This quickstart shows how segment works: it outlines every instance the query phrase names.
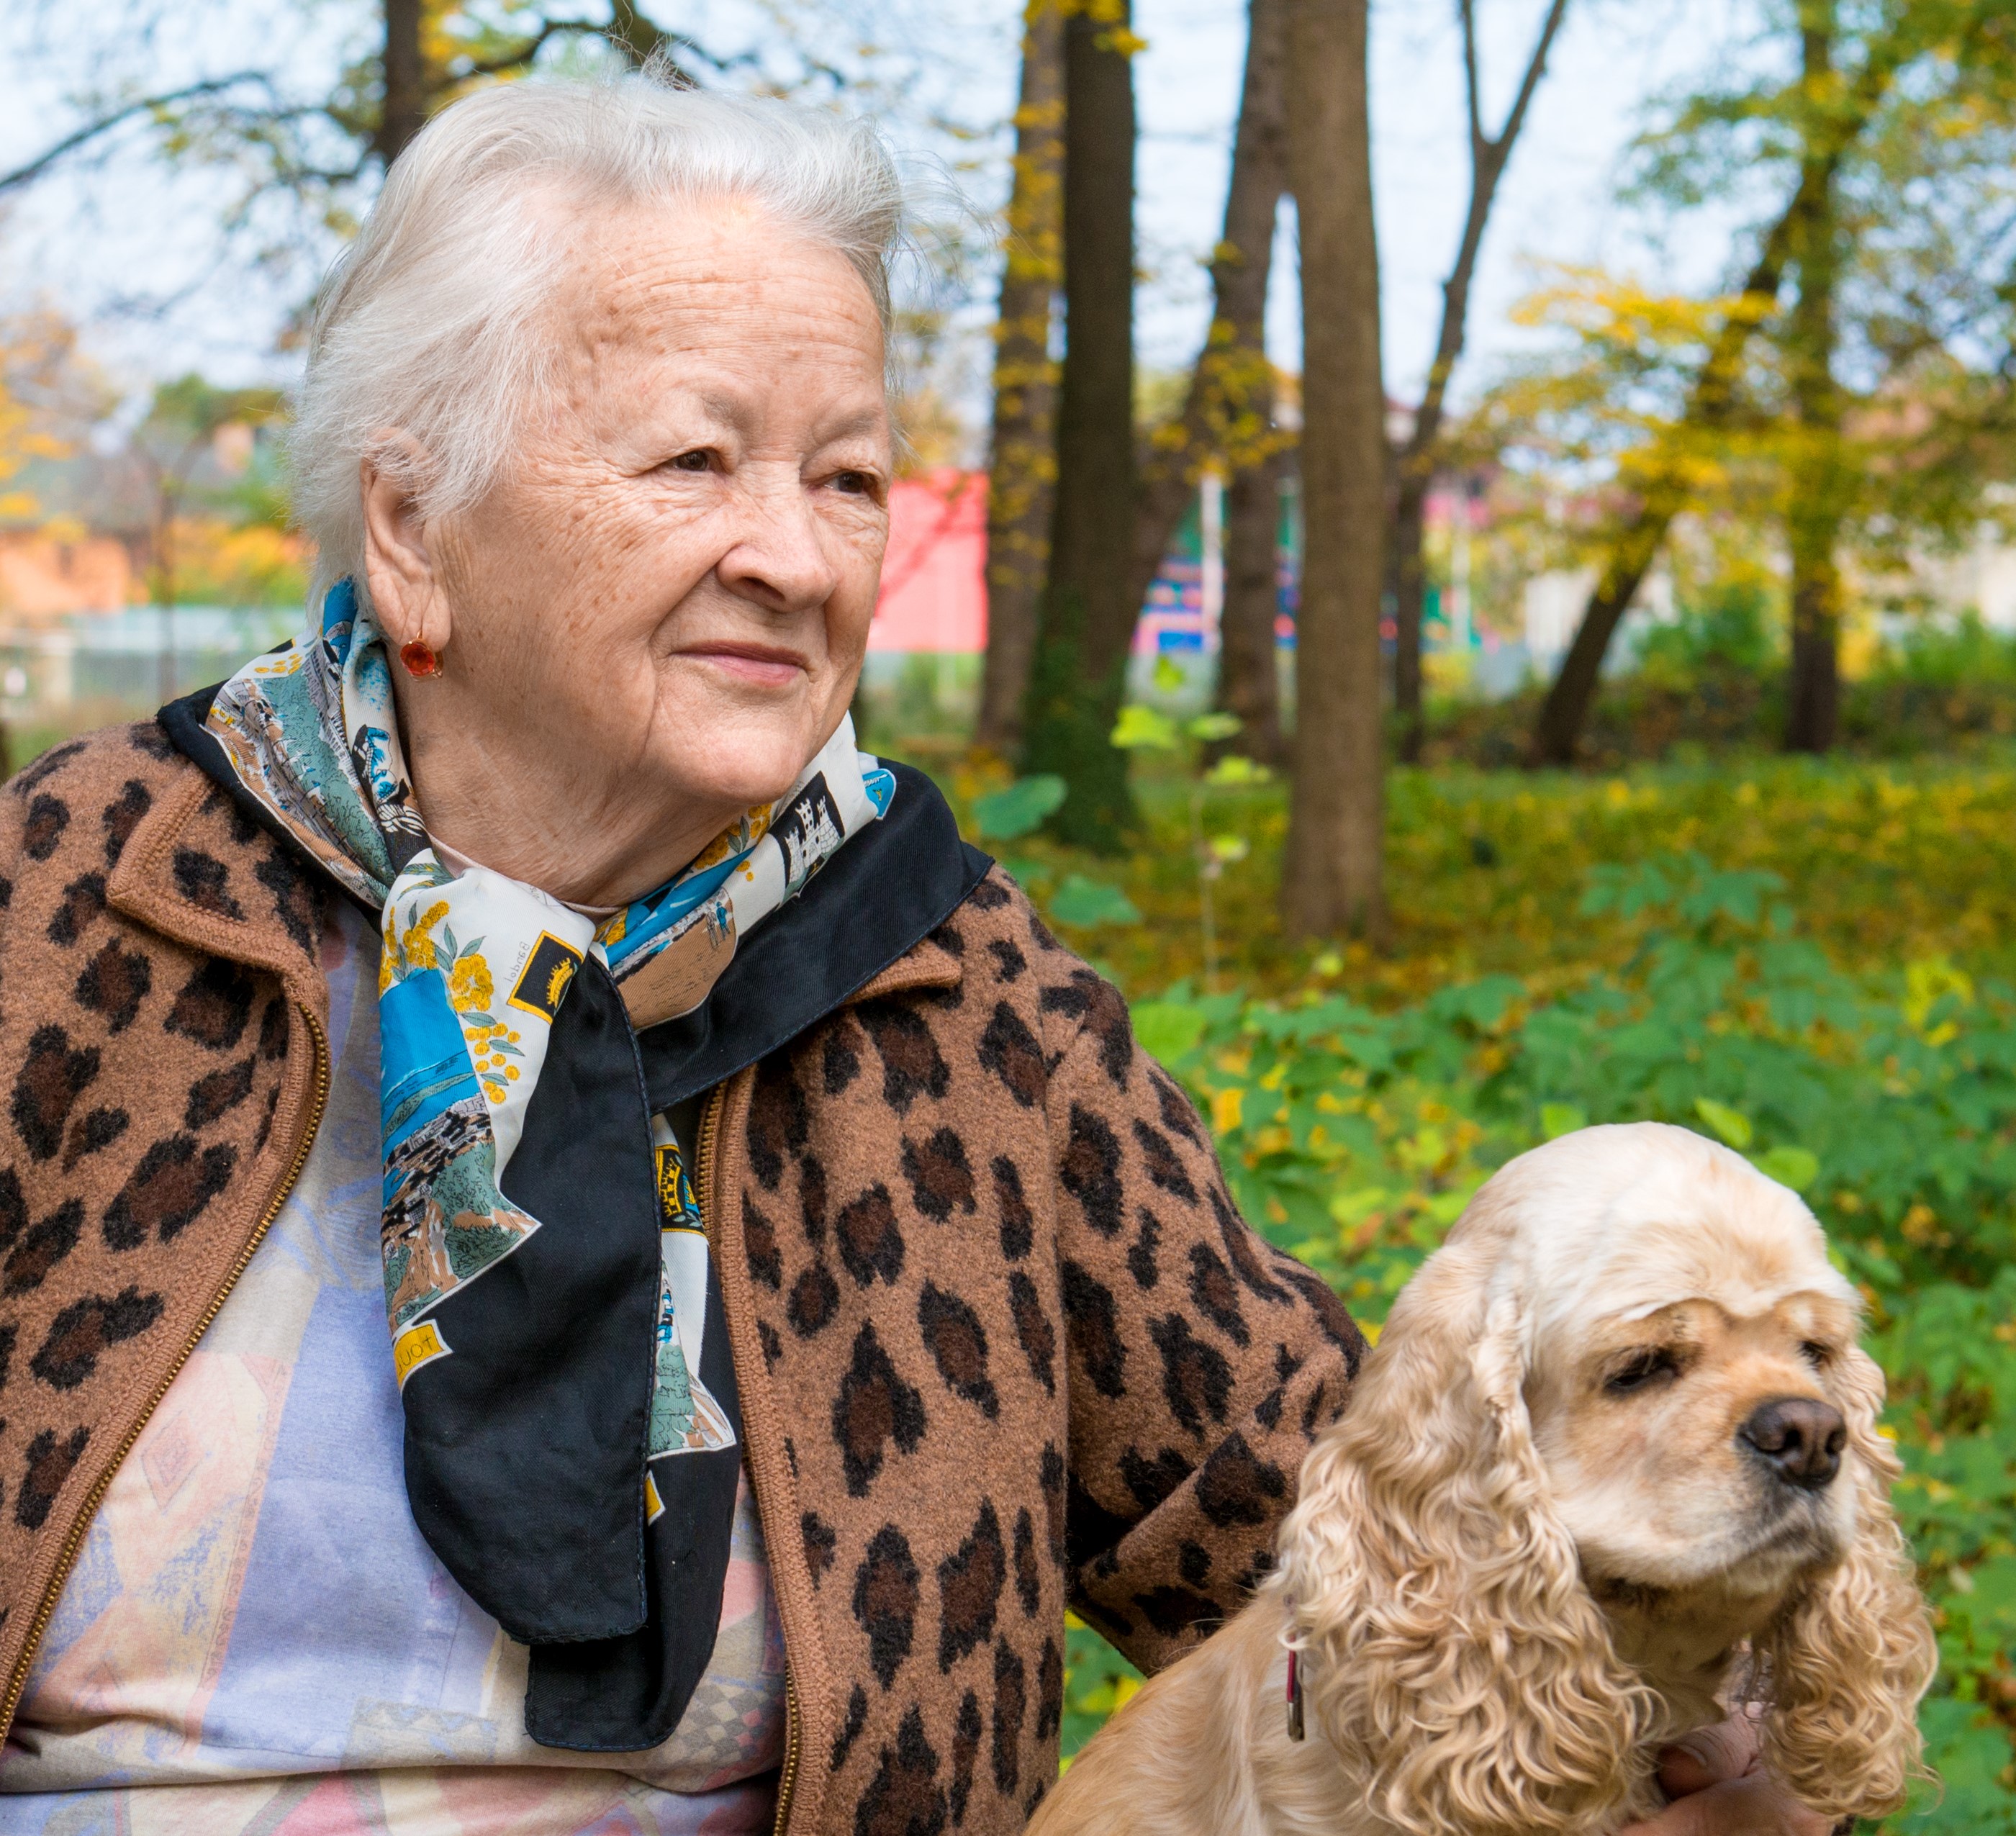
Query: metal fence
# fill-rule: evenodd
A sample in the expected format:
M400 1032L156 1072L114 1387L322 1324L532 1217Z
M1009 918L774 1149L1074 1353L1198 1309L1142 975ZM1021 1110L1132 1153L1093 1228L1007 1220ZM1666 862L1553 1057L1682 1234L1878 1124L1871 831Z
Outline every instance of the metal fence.
M168 698L229 675L250 657L285 640L299 629L302 615L297 609L182 606L171 608L137 607L105 613L73 614L32 625L0 625L0 717L11 725L67 727L84 715L107 719L149 711Z

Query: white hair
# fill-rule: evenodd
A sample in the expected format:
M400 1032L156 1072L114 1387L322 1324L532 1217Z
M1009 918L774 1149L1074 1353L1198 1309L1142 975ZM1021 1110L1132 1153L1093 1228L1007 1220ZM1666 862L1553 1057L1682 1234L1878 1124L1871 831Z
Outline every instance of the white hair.
M597 206L676 206L707 198L744 200L845 256L865 281L887 334L890 317L889 265L903 237L903 189L891 154L872 124L779 102L673 86L650 69L608 80L529 80L483 88L434 117L394 164L362 232L333 268L315 315L291 442L296 518L319 549L311 604L346 574L365 592L361 463L367 457L401 480L430 520L468 509L496 481L526 419L552 388L557 343L547 311L553 296L578 268L581 219Z

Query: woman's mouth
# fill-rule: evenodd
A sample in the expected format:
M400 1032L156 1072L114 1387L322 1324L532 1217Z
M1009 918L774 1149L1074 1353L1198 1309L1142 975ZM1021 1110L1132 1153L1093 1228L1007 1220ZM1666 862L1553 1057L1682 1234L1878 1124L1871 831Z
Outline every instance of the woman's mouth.
M808 671L808 664L797 651L756 643L727 642L697 646L680 653L687 658L712 666L738 682L755 688L787 688Z

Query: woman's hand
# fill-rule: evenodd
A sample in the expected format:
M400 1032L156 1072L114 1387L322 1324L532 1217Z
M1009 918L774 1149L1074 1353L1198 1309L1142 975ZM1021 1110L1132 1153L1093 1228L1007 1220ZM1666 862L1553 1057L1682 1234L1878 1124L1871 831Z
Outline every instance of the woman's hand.
M1660 1784L1676 1802L1658 1816L1629 1827L1620 1836L1829 1836L1832 1827L1825 1818L1797 1802L1784 1786L1762 1769L1755 1716L1741 1712L1729 1720L1691 1735L1661 1755Z

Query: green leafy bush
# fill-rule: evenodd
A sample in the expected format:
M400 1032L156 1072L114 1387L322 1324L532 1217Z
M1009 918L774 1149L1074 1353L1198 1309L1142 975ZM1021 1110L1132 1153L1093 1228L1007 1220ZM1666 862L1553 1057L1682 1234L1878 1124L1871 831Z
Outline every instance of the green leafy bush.
M1978 613L1971 611L1950 625L1928 621L1917 626L1881 653L1871 678L1877 682L1895 680L1952 689L1984 683L2016 684L2016 637L1987 627Z
M1718 671L1759 676L1778 664L1780 645L1767 591L1761 583L1739 580L1714 586L1695 601L1683 603L1672 623L1653 625L1641 637L1636 651L1636 668L1648 675L1672 682L1690 682Z
M1022 777L1002 790L980 796L974 801L970 811L973 826L982 840L1015 840L1031 833L1064 801L1067 790L1064 779L1053 773Z

